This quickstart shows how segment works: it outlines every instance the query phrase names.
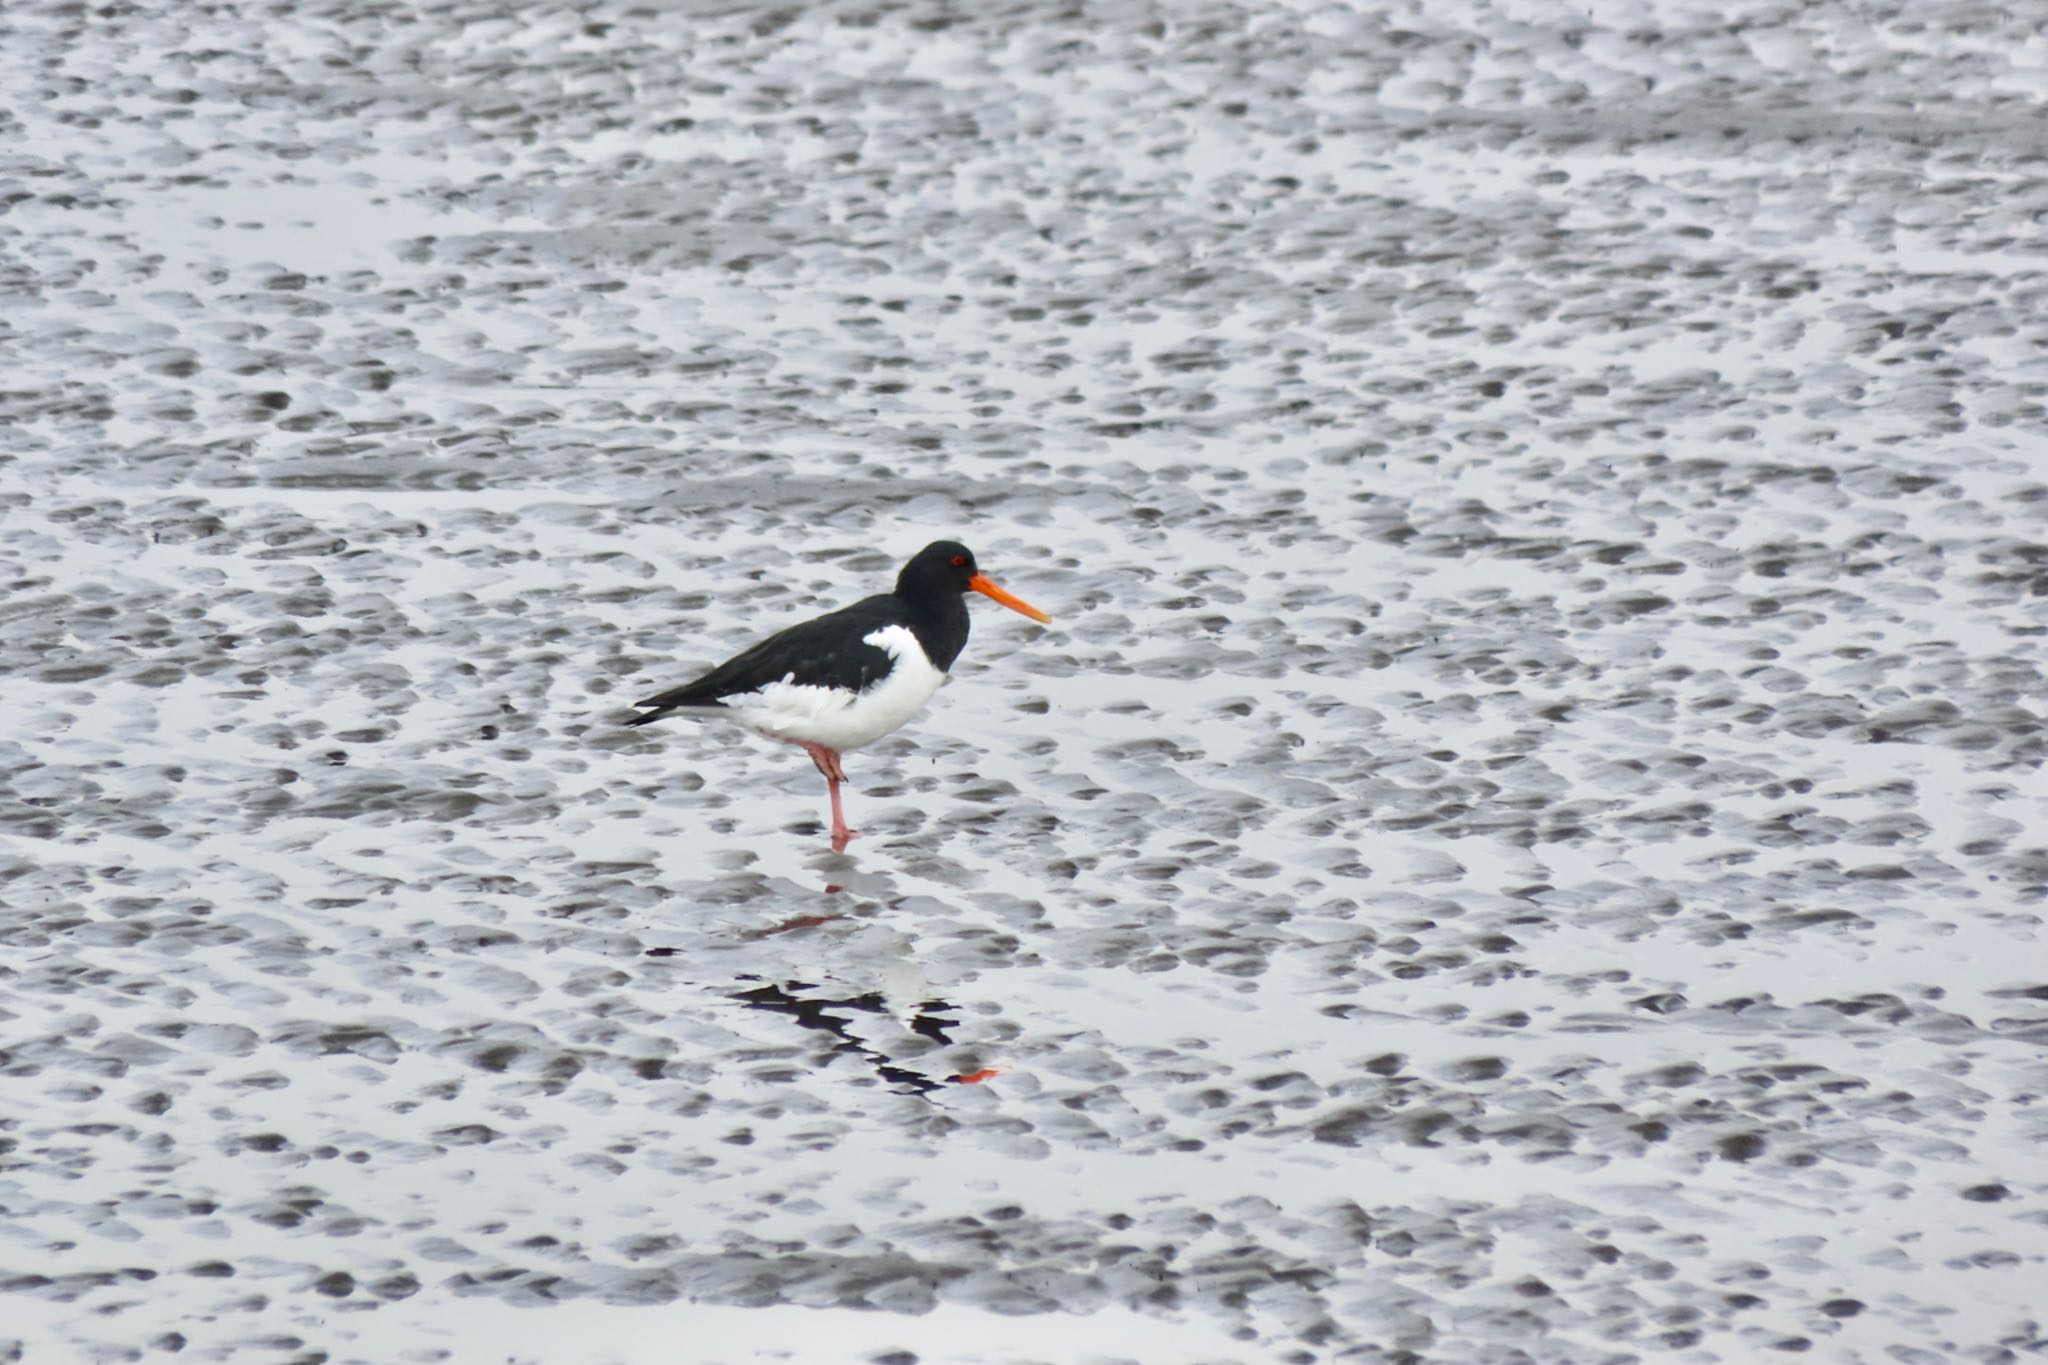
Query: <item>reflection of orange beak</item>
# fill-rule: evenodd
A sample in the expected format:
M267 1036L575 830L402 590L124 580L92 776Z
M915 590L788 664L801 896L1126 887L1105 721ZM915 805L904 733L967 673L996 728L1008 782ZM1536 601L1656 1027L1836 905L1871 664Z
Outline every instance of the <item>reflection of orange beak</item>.
M1047 614L1016 597L1000 587L983 575L977 573L969 581L967 586L972 590L982 594L1007 607L1043 624L1050 623L1052 618Z

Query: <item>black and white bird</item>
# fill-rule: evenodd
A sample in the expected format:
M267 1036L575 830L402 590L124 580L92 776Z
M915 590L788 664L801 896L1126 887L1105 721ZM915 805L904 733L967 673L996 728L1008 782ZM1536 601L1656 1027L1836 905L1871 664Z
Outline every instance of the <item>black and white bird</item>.
M964 594L975 591L1044 624L1052 618L982 576L971 551L954 541L937 541L921 550L900 572L894 589L791 627L756 644L696 680L636 703L645 712L626 723L636 726L677 714L730 717L766 738L793 743L805 749L828 783L832 816L832 847L840 853L857 833L845 824L839 788L845 778L840 755L881 739L913 718L937 690L968 639L970 622Z

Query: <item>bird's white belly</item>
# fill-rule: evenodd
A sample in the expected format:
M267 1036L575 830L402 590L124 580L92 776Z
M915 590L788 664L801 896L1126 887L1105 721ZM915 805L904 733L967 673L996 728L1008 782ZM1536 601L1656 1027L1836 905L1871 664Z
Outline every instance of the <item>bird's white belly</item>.
M881 679L861 692L782 681L767 684L753 693L724 698L725 704L744 725L769 738L815 743L839 752L860 748L898 729L919 712L948 676L932 666L909 628L893 625L871 632L863 641L892 655L893 668Z

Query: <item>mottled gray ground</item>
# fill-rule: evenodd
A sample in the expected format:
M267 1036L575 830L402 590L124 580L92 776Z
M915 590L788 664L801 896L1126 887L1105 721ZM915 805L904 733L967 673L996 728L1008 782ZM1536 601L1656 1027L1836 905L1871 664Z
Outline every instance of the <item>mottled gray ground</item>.
M2038 5L1873 3L1009 4L27 3L0 8L0 830L0 1355L35 1361L893 1360L2008 1361L2048 1353L2048 833L2043 667L2048 620L2048 56ZM800 754L714 730L619 728L623 705L795 617L879 588L909 551L943 533L1057 620L1046 630L993 608L928 716L850 763L851 857L825 851L823 786Z

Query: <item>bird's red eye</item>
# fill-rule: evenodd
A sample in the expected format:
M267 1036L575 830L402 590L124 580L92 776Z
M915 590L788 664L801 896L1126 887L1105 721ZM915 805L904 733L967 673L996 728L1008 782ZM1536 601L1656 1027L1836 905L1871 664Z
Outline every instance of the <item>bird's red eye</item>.
M951 564L956 567L964 567L967 563L967 557L963 555L956 555L951 558Z

